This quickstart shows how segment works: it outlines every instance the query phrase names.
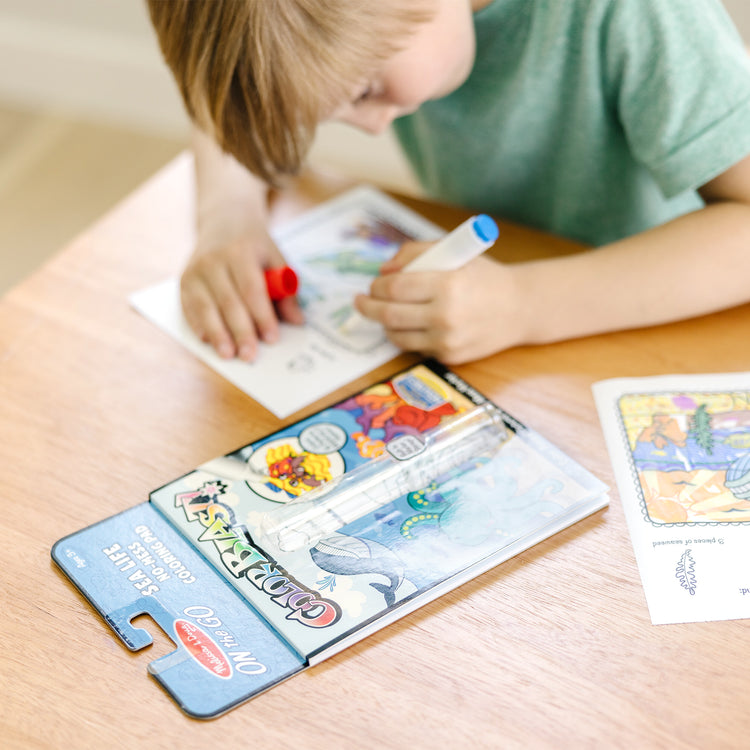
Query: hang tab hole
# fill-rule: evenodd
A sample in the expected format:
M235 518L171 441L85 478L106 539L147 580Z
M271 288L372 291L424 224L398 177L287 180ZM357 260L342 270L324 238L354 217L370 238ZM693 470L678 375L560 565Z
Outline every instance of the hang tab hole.
M131 625L135 628L141 628L147 630L153 641L151 645L146 648L150 662L175 651L177 647L175 641L168 635L154 618L147 613L137 615L131 619Z

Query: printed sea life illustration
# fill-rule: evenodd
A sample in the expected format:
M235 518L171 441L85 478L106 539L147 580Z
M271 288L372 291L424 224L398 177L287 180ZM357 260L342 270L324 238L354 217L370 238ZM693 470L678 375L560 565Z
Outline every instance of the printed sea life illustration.
M302 283L298 293L298 299L304 311L307 325L341 348L359 354L364 354L385 343L386 339L382 326L375 324L362 324L350 329L347 324L353 311L353 299L358 292L366 292L384 262L393 256L404 241L415 238L413 234L397 226L390 220L374 211L358 211L349 217L349 222L331 230L336 235L319 246L309 243L297 261L297 271Z
M412 539L423 529L434 526L455 543L475 546L484 542L492 535L497 536L503 533L516 534L544 514L557 514L560 510L560 504L554 500L554 495L563 489L562 483L553 477L541 480L520 494L516 482L509 474L502 482L496 482L498 469L496 465L486 472L487 482L483 484L481 467L473 467L476 472L467 488L458 471L456 481L440 484L434 483L427 489L408 495L409 505L417 511L402 522L400 530L403 538Z
M440 477L422 490L412 493L348 525L341 531L367 545L380 544L375 549L389 549L405 567L409 584L418 587L449 573L458 559L475 560L483 555L482 550L495 548L499 544L509 544L548 522L552 523L569 503L572 487L563 481L563 475L557 475L522 443L510 442L494 460L484 457L469 461ZM310 556L316 564L330 572L355 576L372 570L359 564L354 567L321 555L319 546ZM403 581L396 592L397 601L404 588Z
M367 574L381 575L387 579L387 583L371 582L370 586L384 596L386 605L390 607L395 601L397 591L404 579L404 565L397 555L389 548L375 541L339 534L334 534L318 542L310 551L310 556L317 566L326 571L335 575L349 576Z
M306 259L307 266L326 271L334 270L338 276L359 275L374 277L378 274L381 265L407 240L414 239L412 235L400 229L385 219L373 215L364 217L352 228L345 228L341 234L340 245L331 251L320 253Z
M366 240L375 245L395 245L399 246L405 242L414 239L413 235L395 226L392 222L374 215L357 223L352 229L345 232L345 237L355 237Z
M344 470L344 461L337 452L327 453L313 453L305 450L297 438L291 436L266 443L253 452L248 461L249 467L261 478L248 480L248 485L254 492L262 497L279 502L285 502L325 483L342 474Z
M330 479L330 465L325 457L315 456L305 453L298 454L288 445L280 448L268 451L267 456L269 481L278 486L294 493L298 488L304 490L319 486Z
M309 265L322 269L330 269L339 274L351 274L364 275L372 277L376 276L383 261L381 256L377 254L367 254L354 250L344 250L324 256L319 256L308 261Z
M750 498L750 452L736 459L730 466L726 474L725 485L736 497L744 500Z
M391 386L383 384L369 389L343 402L337 407L351 413L362 430L355 437L362 446L361 455L367 450L369 456L378 455L384 450L385 444L399 435L408 434L417 435L435 427L445 418L457 414L457 408L449 402L443 402L431 409L422 409L404 402ZM377 445L372 441L379 440Z
M627 438L646 520L654 524L715 523L750 522L750 395L746 392L676 392L649 394L628 394L619 399L620 416Z
M697 582L694 570L695 564L691 554L691 550L687 549L681 556L676 567L675 577L679 580L680 586L686 590L691 596L696 594Z
M376 323L363 320L359 325L348 328L348 322L354 310L353 301L356 294L365 289L345 289L343 290L331 290L324 299L314 301L308 300L302 304L307 326L314 329L328 340L344 350L358 354L364 354L373 350L387 341L383 327Z

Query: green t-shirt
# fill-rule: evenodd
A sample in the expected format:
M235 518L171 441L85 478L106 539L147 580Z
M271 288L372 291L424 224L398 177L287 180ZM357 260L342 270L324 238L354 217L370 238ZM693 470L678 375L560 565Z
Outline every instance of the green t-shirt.
M445 98L424 104L415 114L396 120L395 130L426 191L434 197L597 245L645 230L703 205L696 189L750 153L750 62L739 36L718 0L496 0L475 14L477 57L472 73L463 86Z

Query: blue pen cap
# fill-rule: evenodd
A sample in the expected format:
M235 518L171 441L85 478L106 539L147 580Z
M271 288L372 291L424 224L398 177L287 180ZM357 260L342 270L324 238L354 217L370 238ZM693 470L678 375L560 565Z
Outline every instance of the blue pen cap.
M481 241L493 243L498 238L499 234L498 228L494 220L489 216L485 214L476 215L472 225L474 230Z

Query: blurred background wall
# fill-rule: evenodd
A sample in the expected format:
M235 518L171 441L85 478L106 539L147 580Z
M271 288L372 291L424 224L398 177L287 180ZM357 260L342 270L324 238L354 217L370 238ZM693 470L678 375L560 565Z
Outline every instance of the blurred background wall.
M162 60L149 22L145 3L140 0L0 0L0 101L31 109L45 109L170 137L185 137L187 125L175 86ZM353 170L380 184L408 189L417 187L395 153L390 133L373 143L371 138L358 134L352 136L348 128L334 126L323 133L312 156L313 161L329 161L333 166Z

